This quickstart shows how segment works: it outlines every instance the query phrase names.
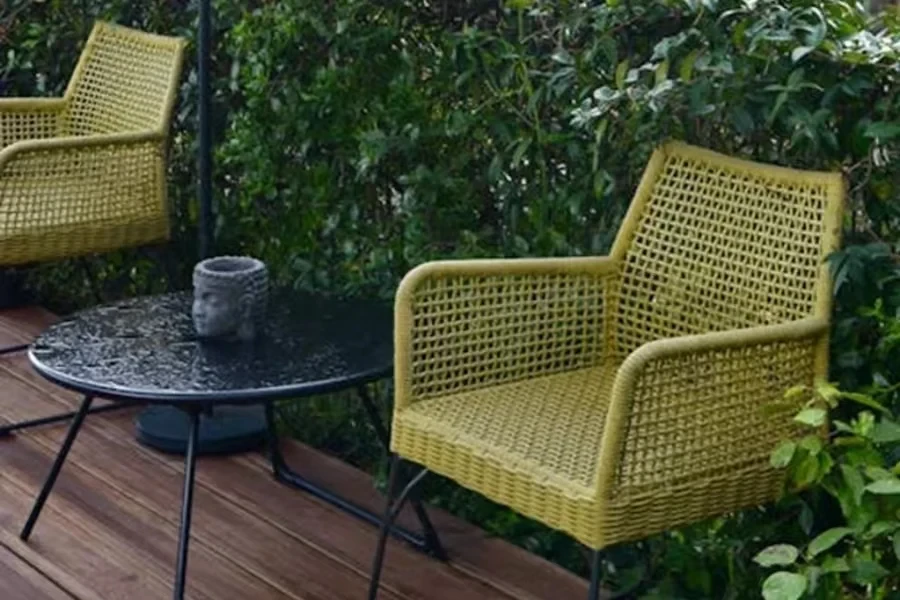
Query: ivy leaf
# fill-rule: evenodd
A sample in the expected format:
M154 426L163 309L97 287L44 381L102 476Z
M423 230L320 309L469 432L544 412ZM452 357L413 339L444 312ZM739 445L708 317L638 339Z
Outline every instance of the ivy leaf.
M895 533L893 540L893 548L896 556L900 561L900 531Z
M841 465L841 471L844 479L853 494L853 497L856 505L860 505L865 489L865 482L860 472L855 468L848 465Z
M763 585L762 593L764 600L798 600L805 593L807 586L807 579L800 575L793 573L781 571L770 575L765 581Z
M796 451L796 443L789 441L787 441L780 444L772 453L770 460L771 465L775 468L783 468L789 465Z
M871 525L867 533L867 537L874 538L882 535L886 533L892 532L899 528L900 528L900 523L891 521L877 521Z
M888 140L896 137L900 137L900 123L888 121L871 122L866 129L864 136L871 138L877 138L881 140Z
M874 584L890 573L880 564L870 559L863 558L852 561L851 576L856 583L863 585L867 585Z
M795 48L791 53L791 59L793 62L797 62L814 50L815 50L815 46L800 46Z
M816 408L808 408L803 410L795 416L794 420L812 427L819 427L825 424L826 411L824 409Z
M796 468L793 474L793 478L796 485L800 488L805 488L814 482L819 475L820 467L819 461L815 456L807 455Z
M867 485L865 489L871 493L881 495L887 495L900 494L900 479L892 478L894 479L880 479Z
M690 81L692 77L694 67L700 52L699 50L695 49L689 53L681 63L679 70L679 75L681 80L686 83Z
M819 454L823 448L822 438L814 435L810 435L805 437L799 442L799 447L805 449L810 454L814 456Z
M629 67L629 61L626 59L619 63L616 69L615 76L615 82L617 89L621 89L624 87L626 74L628 73Z
M814 523L814 513L807 503L803 502L802 508L799 517L799 523L805 534L809 535L812 531Z
M826 556L822 563L822 570L826 573L841 573L850 571L850 566L846 559L842 557Z
M885 407L867 395L856 393L851 393L842 393L841 397L874 409L884 414L890 414L890 411Z
M822 552L831 548L848 535L854 532L852 529L845 527L837 527L825 531L810 542L808 549L809 556L814 557Z
M900 425L893 421L883 419L874 426L871 436L872 442L883 444L894 443L900 441Z
M799 555L798 549L794 546L786 544L777 544L764 549L753 558L754 562L764 567L781 566L791 565L795 563Z

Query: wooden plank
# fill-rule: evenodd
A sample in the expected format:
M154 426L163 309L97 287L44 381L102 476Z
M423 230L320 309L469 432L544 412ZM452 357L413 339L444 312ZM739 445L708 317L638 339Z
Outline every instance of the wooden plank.
M12 309L0 310L0 347L9 343L28 343L35 337L52 324L58 321L60 318L44 308L36 306L29 306Z
M58 566L67 576L80 582L87 582L95 595L83 597L93 599L165 598L167 593L171 597L170 586L145 567L143 561L129 560L134 555L118 545L109 544L104 540L95 538L90 530L85 529L82 524L69 522L61 512L62 506L56 501L46 506L39 525L39 530L26 546L31 552ZM0 453L3 460L4 472L0 478L0 526L8 537L17 536L35 496L5 475L6 458L11 454L8 450Z
M0 397L0 423L9 423L51 416L72 410L76 404L73 396L66 397L55 393L52 389L37 389L21 374L27 370L31 370L24 356L0 356L0 387L4 392Z
M75 571L79 579L94 582L118 567L119 576L111 578L101 595L105 598L171 598L176 549L177 527L107 486L69 460L60 476L29 543ZM215 600L223 598L250 598L285 600L290 598L261 580L251 576L238 565L200 543L191 544L189 567L188 590L191 598ZM50 464L50 459L36 443L23 437L16 441L15 450L0 453L4 480L11 482L23 492L16 507L16 525L20 526ZM70 545L72 536L84 541L77 555L58 549Z
M264 582L283 597L317 600L363 597L377 531L304 493L273 483L264 458L251 454L239 457L203 458L199 466L192 550L210 553L206 560L217 568L197 576L194 551L190 561L191 577L204 581L230 569L245 578ZM103 553L116 549L113 571L126 578L132 563L150 559L152 568L143 577L163 584L169 595L172 566L166 560L174 555L174 531L180 499L182 459L140 447L133 441L133 413L90 416L58 485L67 491L62 497L52 496L38 529L66 539L75 548L96 558L96 553L72 540L73 518L98 527ZM501 540L490 538L475 527L439 510L430 511L453 560L446 566L399 543L391 543L384 575L383 598L398 600L417 598L491 600L507 599L528 600L585 597L587 585L583 579ZM32 371L24 355L0 357L0 385L11 392L0 398L0 415L6 418L27 418L55 412L76 402L78 396L54 386ZM284 450L289 462L311 479L379 512L384 503L367 475L338 460L295 442L284 442ZM68 578L67 590L94 579L81 558L56 549L47 556L34 550L42 547L35 539L15 551L33 564L44 559L45 567L58 569L54 581ZM29 340L57 319L42 308L0 312L0 344ZM22 436L44 460L45 468L63 433L65 426L36 429ZM159 584L151 589L144 580L120 597L115 586L102 588L96 598L158 598ZM13 490L37 485L21 464L12 474ZM10 481L1 481L0 504L30 507L31 496L4 504L3 497L10 493ZM218 589L213 598L264 597L253 592ZM0 510L0 544L10 538L8 515ZM143 539L123 541L123 536L142 531L146 525L150 532L149 549ZM62 520L48 525L50 513ZM89 505L94 502L105 507L101 512ZM76 496L79 491L85 492L90 502ZM353 582L346 590L342 578ZM106 514L120 510L119 517Z
M481 530L441 510L432 508L429 512L451 557L450 565L459 571L490 585L516 599L537 599L580 598L586 596L588 586L585 580L559 566L501 539L489 537ZM365 507L376 510L383 510L383 499L377 491L368 475L344 462L319 452L298 442L286 441L281 446L287 461L312 480L331 489L338 489L344 496ZM259 469L266 469L266 460L258 455L247 455L239 459L255 463ZM405 521L414 523L408 514Z
M222 498L221 490L200 485L199 478L211 467L219 467L227 472L226 487L238 485L255 472L224 457L202 457L198 462L192 542L210 548L289 597L316 600L356 599L364 597L368 582L368 573L336 560L301 540L286 534L282 527L248 507L237 505ZM86 424L83 434L73 447L69 459L109 487L155 514L157 520L177 526L182 481L181 462L141 447L127 435L128 421L116 415L122 429L112 427L106 417L97 417ZM58 446L57 433L48 431L38 434L38 441L50 447ZM262 489L279 487L273 480L263 481ZM383 598L399 600L400 596L386 591ZM340 541L353 546L358 542L352 537Z
M385 584L403 594L415 594L417 590L429 589L435 598L460 598L473 594L488 598L499 596L520 599L549 599L586 596L587 582L552 563L499 539L489 537L481 530L445 512L432 508L430 512L451 556L448 566L429 558L401 543L391 543L384 573ZM230 460L254 465L255 475L248 471L242 478L233 478L227 467L212 462L198 473L198 478L204 486L219 490L239 505L256 507L258 514L270 515L297 536L306 538L324 551L368 569L375 543L375 527L349 520L336 509L303 493L284 486L271 487L268 462L260 453L249 453ZM289 441L282 444L287 460L314 481L339 492L362 506L379 511L383 510L383 498L377 493L369 476L347 464L296 442ZM105 418L111 426L127 429L128 425L118 414ZM343 536L364 535L364 543L346 544ZM406 524L415 529L417 522L409 514ZM285 513L285 508L302 502Z
M0 545L0 579L3 589L3 599L8 600L73 600L74 596L64 591L39 571L16 555L7 548Z
M261 469L237 456L226 459L207 459L197 473L198 482L205 488L216 491L221 496L263 518L286 535L343 564L367 584L377 537L377 529L350 516L306 494L275 482L267 469ZM474 598L488 600L506 600L507 596L491 586L468 577L461 577L447 565L429 558L403 544L391 543L392 562L385 568L383 592L386 598L391 591L410 598L419 598L423 590L429 590L429 600L448 600ZM107 435L113 435L113 427L127 427L127 423L118 416L111 416L102 429ZM147 457L154 461L159 455L152 451ZM240 477L235 476L236 464L240 464ZM361 593L353 598L364 597Z

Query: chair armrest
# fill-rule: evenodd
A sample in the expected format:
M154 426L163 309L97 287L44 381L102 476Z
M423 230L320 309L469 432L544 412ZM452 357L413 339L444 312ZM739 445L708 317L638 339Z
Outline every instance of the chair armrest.
M168 236L168 214L163 137L157 133L130 133L22 141L0 150L0 203L4 208L0 221L0 254L6 264L18 264L136 245Z
M395 366L396 408L401 408L419 400L591 365L598 363L604 350L607 289L618 276L618 264L608 257L441 261L424 264L412 270L399 285L395 305Z
M84 161L92 161L102 165L105 157L113 159L106 165L111 168L128 168L127 164L115 165L118 160L113 157L127 149L147 148L161 148L165 140L164 135L154 131L122 133L30 139L16 142L0 150L0 180L11 175L14 169L20 176L26 164L41 168L41 174L46 174L45 167L52 166L54 173L64 172L66 161L86 166Z
M785 390L797 384L811 385L817 377L826 376L828 321L822 318L810 318L779 324L659 340L643 345L628 356L617 372L603 435L597 480L602 495L633 493L675 485L744 468L766 469L770 453L779 442L799 432L792 419L797 407L783 402Z
M63 116L67 107L66 101L60 98L2 98L0 102L0 149L18 141L53 137L60 134L63 123Z

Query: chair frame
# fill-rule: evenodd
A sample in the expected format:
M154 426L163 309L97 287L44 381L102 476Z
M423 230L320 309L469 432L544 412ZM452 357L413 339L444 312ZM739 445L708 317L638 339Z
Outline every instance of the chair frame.
M799 345L793 356L802 356L805 371L797 379L827 377L832 281L825 257L839 246L846 189L841 173L802 171L734 158L679 142L668 142L654 151L608 257L553 258L441 261L424 264L408 273L397 291L395 329L395 377L397 388L394 417L413 400L411 339L414 320L414 293L429 280L464 278L468 281L495 276L582 276L619 278L641 221L649 208L657 181L671 156L686 157L744 173L767 182L790 181L803 186L810 185L822 191L822 207L818 222L818 263L808 308L784 307L777 317L762 319L764 323L736 328L664 335L629 348L618 365L602 436L595 479L598 492L597 517L563 515L546 525L568 533L593 549L588 599L599 598L603 549L621 542L639 539L661 531L748 506L774 500L781 491L777 472L766 464L763 473L754 464L748 468L751 489L743 490L728 477L690 475L696 482L668 484L660 498L640 492L641 513L657 513L673 503L682 504L661 528L660 519L629 523L628 499L614 501L626 444L628 422L644 372L660 362L701 355L725 356L748 349L762 353L770 346ZM421 469L402 490L389 486L383 525L373 562L368 600L376 599L386 550L386 533L410 494L429 471L447 475L437 464L417 464ZM416 462L398 450L396 427L392 444L391 481L395 480L400 462ZM695 499L698 484L713 498L699 502L685 502L689 498ZM793 407L779 407L779 420L790 421ZM429 387L423 396L439 403L441 394ZM523 514L542 521L540 513ZM522 486L518 494L534 493ZM455 371L467 368L454 363ZM615 326L605 319L603 327ZM586 514L590 509L572 508ZM421 386L434 385L430 379ZM483 347L487 338L478 338ZM447 450L434 450L435 456ZM488 387L498 384L480 383Z

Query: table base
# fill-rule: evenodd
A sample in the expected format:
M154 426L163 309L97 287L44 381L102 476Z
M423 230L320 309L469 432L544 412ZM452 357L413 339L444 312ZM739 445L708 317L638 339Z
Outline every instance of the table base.
M410 503L422 528L422 534L417 534L393 523L400 507L392 508L383 515L379 515L348 500L306 479L288 467L280 450L275 427L273 402L269 401L262 407L257 407L263 418L263 441L268 443L274 476L278 481L309 493L364 521L381 526L382 538L392 535L441 560L446 560L446 554L422 503L413 489L425 470L409 482L401 497ZM175 428L176 437L179 432L184 434L185 467L176 569L172 600L183 600L186 582L196 463L202 441L203 417L208 415L213 407L195 405L182 408L170 408L178 417L156 407L149 407L145 412L146 422L158 424L167 422ZM22 540L27 541L31 534L85 418L90 411L94 397L86 394L70 425L68 432L20 534ZM386 451L390 450L387 430L365 386L359 386L357 392ZM396 486L400 469L399 461L393 456L392 463L391 490ZM227 407L218 407L222 414L234 419L249 414L246 409L237 415L227 412ZM384 555L380 551L379 562Z
M196 451L197 455L226 454L240 453L260 449L266 442L266 427L265 412L261 406L216 406L211 414L201 414ZM144 445L166 453L184 455L187 449L191 426L191 418L185 411L174 407L156 405L145 408L135 419L138 441Z

